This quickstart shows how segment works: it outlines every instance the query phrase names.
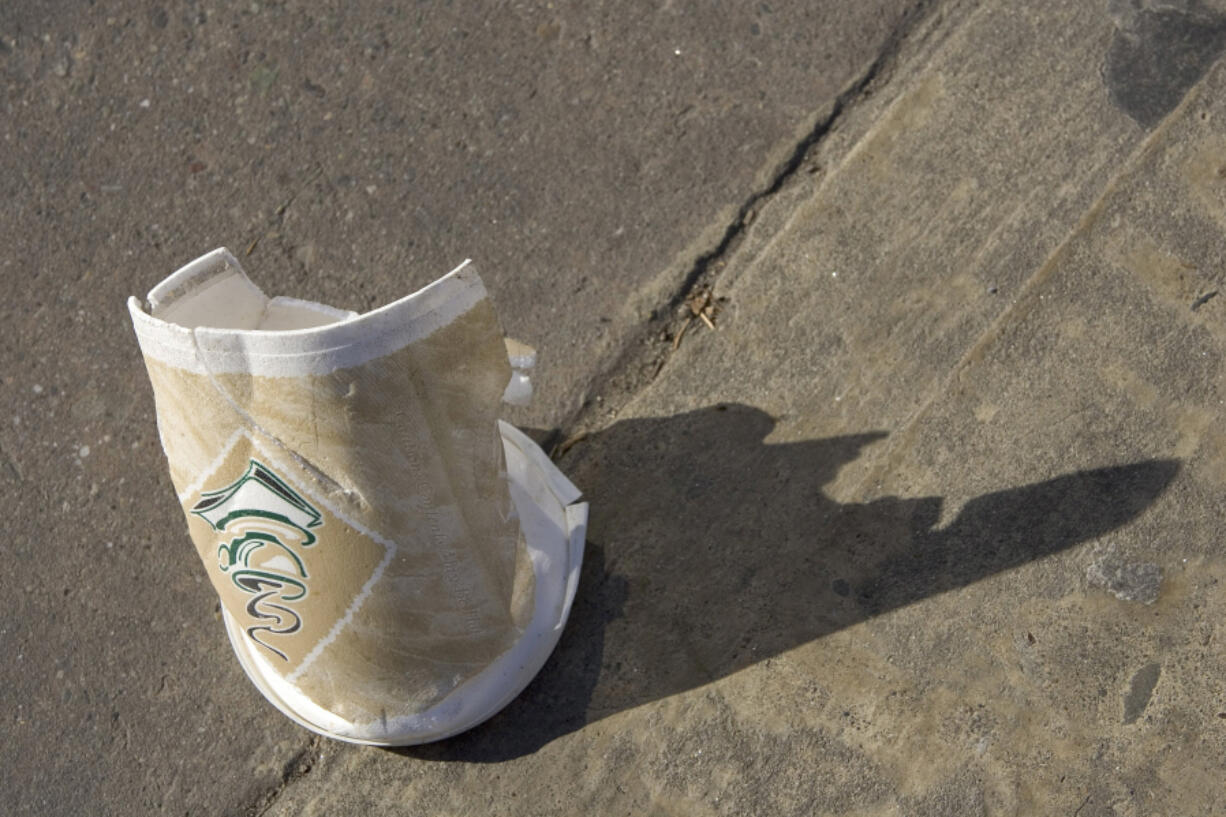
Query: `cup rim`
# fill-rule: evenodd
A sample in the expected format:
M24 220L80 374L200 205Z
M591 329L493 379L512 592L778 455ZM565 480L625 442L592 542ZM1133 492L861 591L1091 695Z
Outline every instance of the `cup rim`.
M201 327L191 328L153 316L135 296L129 297L128 306L140 347L145 356L171 366L205 374L245 373L262 376L296 376L322 374L359 365L425 338L467 312L487 297L486 289L469 258L450 272L422 288L387 305L356 315L321 305L312 305L347 317L317 327L272 330ZM171 274L150 291L147 299L156 306L171 292L182 288L194 278L213 273L219 264L231 267L262 297L263 293L249 280L236 258L223 246L198 258Z

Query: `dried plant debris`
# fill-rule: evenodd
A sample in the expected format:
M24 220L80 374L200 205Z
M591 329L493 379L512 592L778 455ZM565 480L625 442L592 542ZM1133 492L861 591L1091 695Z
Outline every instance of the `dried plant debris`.
M710 329L715 330L714 318L720 308L710 288L703 287L687 297L684 303L692 315L703 320Z
M549 457L556 461L566 454L573 446L590 436L588 431L582 431L572 435L559 443L551 450Z
M690 294L681 305L680 311L685 320L673 339L672 346L673 351L677 350L690 327L698 319L711 330L717 330L716 318L725 299L715 297L709 287L703 287Z

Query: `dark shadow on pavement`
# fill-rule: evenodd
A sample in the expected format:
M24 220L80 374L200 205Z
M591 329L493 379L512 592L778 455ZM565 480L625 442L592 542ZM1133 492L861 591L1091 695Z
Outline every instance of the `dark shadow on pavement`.
M592 505L588 546L576 602L557 650L532 684L502 712L472 731L437 744L394 750L418 759L496 762L521 756L600 718L696 687L866 619L1044 557L1106 533L1137 517L1162 493L1179 469L1178 460L1156 460L1072 473L1048 481L980 496L967 503L953 522L937 530L942 498L884 498L865 504L840 504L821 491L865 446L886 436L880 432L786 444L764 444L775 422L760 409L726 404L667 418L626 420L584 440L562 463Z

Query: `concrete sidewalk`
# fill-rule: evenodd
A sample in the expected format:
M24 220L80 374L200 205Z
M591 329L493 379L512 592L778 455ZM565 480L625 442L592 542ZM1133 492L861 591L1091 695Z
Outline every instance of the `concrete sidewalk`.
M302 206L352 268L402 269L420 252L493 253L491 289L513 332L557 352L562 383L517 421L538 428L592 504L588 555L571 622L555 655L526 693L483 727L438 745L390 753L316 740L278 716L241 677L196 572L155 442L147 390L127 328L85 303L91 292L140 291L165 270L113 249L87 215L60 213L46 179L10 165L17 259L33 259L46 288L9 265L4 400L16 422L0 434L18 517L2 547L16 569L5 579L0 643L15 657L0 673L12 718L0 771L5 810L16 813L501 814L1212 815L1226 810L1226 561L1220 500L1226 478L1223 264L1226 248L1226 3L947 2L918 7L853 5L818 22L795 16L765 52L712 21L674 20L667 36L708 55L675 99L708 98L726 53L768 63L765 117L729 117L754 94L734 79L696 149L711 164L645 174L678 194L635 187L605 154L592 163L593 187L541 210L574 234L531 237L524 217L514 234L569 271L530 276L482 222L423 232L417 251L382 243L399 222L377 200L363 205L371 223L322 227L363 193L330 180L250 218L257 245L280 242L269 288L360 307L401 294L405 276L374 275L357 301L338 260L296 249L291 215ZM633 61L636 41L666 42L610 9L603 24L630 26L601 88L656 88L665 66ZM646 208L635 262L608 272L613 249L590 224L621 222L621 207ZM176 247L200 247L189 204L206 196L166 180ZM659 118L611 96L604 128L654 127ZM269 156L229 192L254 197L292 156ZM586 48L566 14L536 31L544 41ZM514 153L501 168L511 200L537 189L516 174ZM379 93L353 78L352 104L379 106ZM94 364L78 352L93 337L115 342ZM365 133L341 142L371 168ZM333 19L307 29L306 39L349 30ZM842 72L788 64L821 53ZM55 62L17 96L54 84ZM302 136L305 152L332 149L319 132ZM470 163L438 166L438 190ZM219 204L204 235L234 221ZM623 141L638 162L655 140ZM738 30L758 38L768 23L746 19ZM67 284L50 265L86 271Z

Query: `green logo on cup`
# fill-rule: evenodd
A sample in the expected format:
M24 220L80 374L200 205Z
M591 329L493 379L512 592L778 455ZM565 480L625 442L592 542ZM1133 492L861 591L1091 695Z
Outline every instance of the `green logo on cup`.
M245 608L253 623L245 629L248 637L283 660L289 660L284 653L263 639L293 634L301 630L302 618L288 605L306 598L308 573L300 551L317 542L312 529L322 525L322 514L268 467L253 459L243 475L226 487L204 493L190 511L208 522L213 529L230 537L218 545L219 566L242 591L252 596Z

